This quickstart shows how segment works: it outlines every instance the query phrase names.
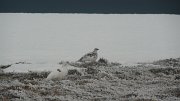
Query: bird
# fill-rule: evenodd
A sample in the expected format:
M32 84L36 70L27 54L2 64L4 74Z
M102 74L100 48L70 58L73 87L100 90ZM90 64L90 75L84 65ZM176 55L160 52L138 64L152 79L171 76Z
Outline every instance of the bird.
M93 51L86 54L77 61L79 62L95 62L98 57L97 51L100 50L98 48L94 48L94 50Z

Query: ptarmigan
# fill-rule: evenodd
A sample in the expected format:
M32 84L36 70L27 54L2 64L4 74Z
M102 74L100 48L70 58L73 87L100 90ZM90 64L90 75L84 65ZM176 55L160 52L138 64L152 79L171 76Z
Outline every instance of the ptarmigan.
M98 57L97 51L100 49L96 48L95 47L94 51L86 54L77 61L80 62L95 62Z

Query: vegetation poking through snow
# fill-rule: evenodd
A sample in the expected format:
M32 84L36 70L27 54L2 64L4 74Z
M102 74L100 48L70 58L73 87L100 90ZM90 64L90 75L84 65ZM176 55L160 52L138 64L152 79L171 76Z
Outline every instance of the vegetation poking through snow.
M12 65L0 65L0 69L5 69L11 66Z
M109 62L105 59L101 58L98 62L92 63L86 63L64 62L59 63L66 66L63 68L67 68L69 66L73 66L74 68L68 70L66 75L63 79L59 80L46 80L46 78L50 72L48 71L44 71L40 72L30 71L27 73L18 73L14 72L10 73L0 73L0 100L5 101L28 101L26 100L33 101L176 101L180 100L180 69L177 64L175 67L171 66L167 66L163 64L161 65L145 64L133 66L124 66L119 63L115 63ZM63 72L63 70L57 68L56 72L59 73ZM79 69L85 69L82 73Z
M87 63L82 62L80 63L76 62L62 61L58 63L61 65L66 64L76 67L89 68L87 67L97 66L95 67L100 66L110 66L108 67L113 66L120 66L121 64L117 62L110 62L106 59L104 58L100 58L97 62L93 62Z
M3 73L4 71L4 69L8 68L15 64L30 64L32 63L24 62L17 62L15 63L14 63L6 65L0 65L0 73Z
M101 58L98 60L98 64L99 63L103 65L108 65L108 60L103 58Z
M149 71L155 74L162 73L166 74L167 75L171 75L180 74L180 69L178 68L174 68L168 67L166 68L158 68L150 69Z
M180 58L175 58L177 59L169 58L171 59L166 59L153 62L154 65L169 66L176 67L180 67Z
M17 62L13 64L31 64L31 63L23 61L24 62Z
M81 75L79 76L83 75L76 69L70 69L72 70L68 70L68 74L66 75Z
M51 71L34 72L36 71L30 71L27 73L18 73L14 72L6 73L0 73L0 77L1 79L6 78L13 79L17 79L21 81L26 79L27 80L41 79L45 79L50 72Z

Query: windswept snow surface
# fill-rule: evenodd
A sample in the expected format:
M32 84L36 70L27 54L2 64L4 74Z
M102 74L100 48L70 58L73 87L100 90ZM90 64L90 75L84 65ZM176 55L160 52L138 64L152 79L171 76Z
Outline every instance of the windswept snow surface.
M79 59L82 55L90 51L95 48L99 48L99 57L104 57L111 61L124 62L126 63L131 62L143 62L156 60L161 59L170 58L177 58L177 56L180 56L180 33L180 15L156 14L54 14L45 14L19 13L0 13L0 64L10 64L15 62L24 61L31 62L35 64L43 63L52 64L57 63L62 60L75 61Z

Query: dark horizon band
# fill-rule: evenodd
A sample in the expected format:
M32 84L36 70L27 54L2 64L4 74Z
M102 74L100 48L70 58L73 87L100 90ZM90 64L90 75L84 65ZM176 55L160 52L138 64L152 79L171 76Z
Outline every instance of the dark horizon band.
M106 14L180 14L180 0L0 0L0 13L88 13L93 14L91 13Z

